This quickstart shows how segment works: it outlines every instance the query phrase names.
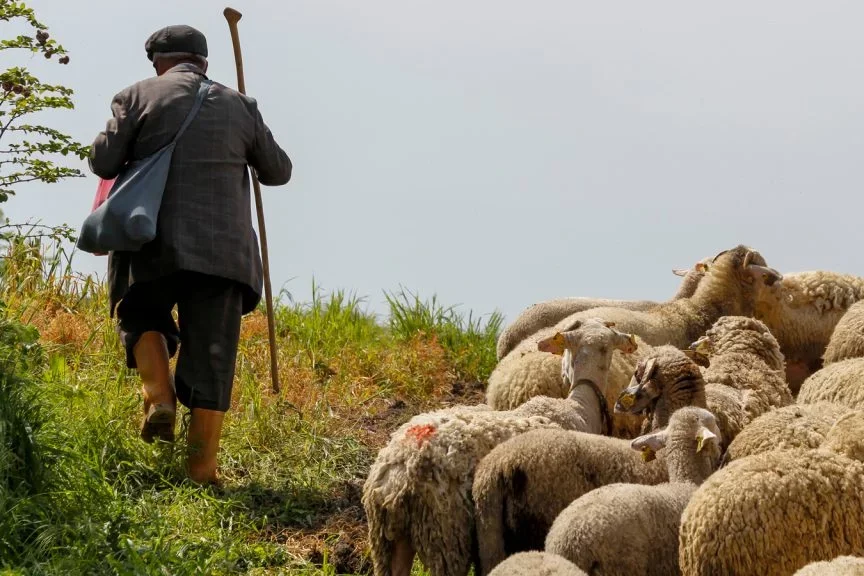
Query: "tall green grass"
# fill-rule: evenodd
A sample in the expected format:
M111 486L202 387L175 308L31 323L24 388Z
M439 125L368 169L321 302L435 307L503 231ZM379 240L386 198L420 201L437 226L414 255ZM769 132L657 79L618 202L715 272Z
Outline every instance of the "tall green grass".
M390 431L419 410L436 405L458 380L484 382L494 365L496 339L502 318L494 311L485 321L402 290L386 294L390 310L383 322L363 309L363 299L339 291L325 295L315 283L310 303L281 299L275 305L283 392L277 396L270 391L266 320L259 311L244 319L232 408L227 415L220 457L223 488L200 488L185 481L183 473L185 418L181 418L176 445L145 444L136 437L142 409L138 378L124 367L122 350L107 315L106 287L96 278L74 273L74 254L64 243L14 237L7 243L0 271L0 401L0 573L45 574L310 574L363 573L369 569L365 553L365 524L358 494L368 468Z

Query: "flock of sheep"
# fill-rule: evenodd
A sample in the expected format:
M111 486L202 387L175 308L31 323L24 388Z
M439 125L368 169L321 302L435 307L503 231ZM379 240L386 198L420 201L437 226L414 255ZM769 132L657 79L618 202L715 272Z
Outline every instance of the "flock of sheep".
M542 302L527 309L499 336L497 366L488 380L486 404L455 406L415 416L396 430L371 467L363 492L375 576L409 576L415 554L432 576L467 576L473 564L476 575L761 575L864 574L864 529L864 278L822 271L781 275L756 251L741 244L676 273L684 278L677 294L667 302L601 300L573 298Z

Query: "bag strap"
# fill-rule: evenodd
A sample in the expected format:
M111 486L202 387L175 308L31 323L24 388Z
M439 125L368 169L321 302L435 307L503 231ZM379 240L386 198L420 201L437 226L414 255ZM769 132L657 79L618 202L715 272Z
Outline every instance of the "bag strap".
M212 85L212 81L208 79L204 78L199 87L196 97L195 103L172 141L172 143L176 142L183 134L200 109L206 96Z

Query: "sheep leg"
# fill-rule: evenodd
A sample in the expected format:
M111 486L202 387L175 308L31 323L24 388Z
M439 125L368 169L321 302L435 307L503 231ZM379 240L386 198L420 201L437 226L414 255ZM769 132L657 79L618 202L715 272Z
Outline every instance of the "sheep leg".
M415 550L408 538L401 538L392 544L393 548L391 563L391 576L410 576L411 571L415 554Z

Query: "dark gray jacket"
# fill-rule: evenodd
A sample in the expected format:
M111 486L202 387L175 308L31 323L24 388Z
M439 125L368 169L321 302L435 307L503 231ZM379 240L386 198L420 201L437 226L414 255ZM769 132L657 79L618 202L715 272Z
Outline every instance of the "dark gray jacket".
M251 311L260 301L263 283L262 267L257 237L253 229L248 164L254 168L262 185L278 186L289 182L293 163L276 142L258 110L255 100L225 86L214 82L199 112L176 145L158 219L157 237L138 252L109 254L109 277L111 314L131 283L151 280L183 269L232 279L245 284L244 313ZM149 78L126 88L114 97L111 105L113 117L93 142L89 163L92 172L105 179L115 178L127 162L148 156L170 142L193 105L203 72L192 64L180 64L160 76Z

